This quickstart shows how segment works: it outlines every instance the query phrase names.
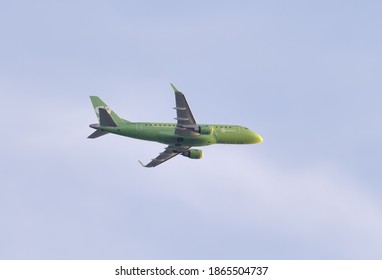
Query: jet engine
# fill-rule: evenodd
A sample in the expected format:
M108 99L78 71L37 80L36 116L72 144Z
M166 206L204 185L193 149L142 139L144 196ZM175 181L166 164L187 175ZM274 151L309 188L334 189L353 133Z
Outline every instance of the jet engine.
M198 127L195 131L203 135L212 135L214 131L214 130L213 126L205 125L201 125L203 126L198 126Z
M193 159L201 159L202 157L202 150L194 149L190 149L182 153L183 156Z

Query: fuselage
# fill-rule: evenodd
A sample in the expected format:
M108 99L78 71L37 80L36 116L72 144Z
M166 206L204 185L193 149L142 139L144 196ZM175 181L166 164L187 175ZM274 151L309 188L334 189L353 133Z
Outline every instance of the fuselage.
M258 134L245 127L237 125L213 124L201 124L199 133L188 135L175 135L176 123L163 123L141 122L130 122L126 121L117 127L101 126L98 124L90 125L90 127L103 131L124 136L142 140L153 141L165 144L171 145L204 146L214 144L252 144L259 143L263 141L262 137Z

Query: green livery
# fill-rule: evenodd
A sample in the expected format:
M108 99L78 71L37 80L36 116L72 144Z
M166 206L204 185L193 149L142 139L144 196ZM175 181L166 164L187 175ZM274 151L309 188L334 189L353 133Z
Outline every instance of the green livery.
M262 137L258 134L245 127L236 125L204 124L197 124L194 118L184 95L171 84L175 94L176 104L174 108L177 112L176 123L162 123L132 122L122 119L103 102L98 96L90 96L99 124L91 124L90 127L97 130L87 138L93 139L104 135L110 133L143 140L159 142L168 145L162 153L156 158L146 165L140 163L145 167L154 167L180 154L193 159L200 159L202 156L202 151L197 149L190 149L194 147L216 144L252 144L259 143L263 141Z

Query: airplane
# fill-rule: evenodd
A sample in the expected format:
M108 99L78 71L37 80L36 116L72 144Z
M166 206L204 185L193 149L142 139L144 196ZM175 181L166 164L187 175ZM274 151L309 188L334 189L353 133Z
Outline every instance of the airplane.
M217 124L198 124L195 119L191 111L184 94L177 89L171 82L170 84L174 91L176 104L174 108L177 114L176 123L131 122L121 118L113 111L97 96L90 96L90 98L99 121L99 124L90 124L89 126L97 131L88 136L91 140L110 133L137 139L157 142L168 145L155 159L153 159L146 165L139 161L143 167L155 167L180 154L191 159L202 159L202 151L197 149L190 148L215 144L255 144L263 141L262 137L258 134L245 127L237 125Z

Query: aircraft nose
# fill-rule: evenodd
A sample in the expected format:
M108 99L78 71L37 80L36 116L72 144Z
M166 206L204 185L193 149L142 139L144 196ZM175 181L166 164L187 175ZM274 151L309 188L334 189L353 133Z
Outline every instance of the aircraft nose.
M254 132L253 131L252 139L252 143L259 143L263 142L263 138L258 134Z

